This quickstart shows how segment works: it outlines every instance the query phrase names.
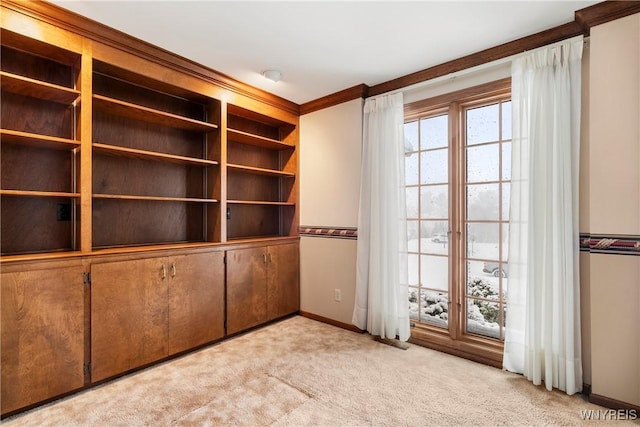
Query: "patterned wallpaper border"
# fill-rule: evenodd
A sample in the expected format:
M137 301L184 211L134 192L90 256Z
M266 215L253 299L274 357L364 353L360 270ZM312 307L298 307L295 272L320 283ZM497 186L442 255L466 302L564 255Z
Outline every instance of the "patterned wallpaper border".
M625 255L640 256L640 236L636 235L607 235L580 233L580 250L584 252L607 254ZM302 236L347 239L357 240L358 233L357 228L351 227L333 227L311 226L301 226L298 233Z
M332 227L310 226L301 226L299 229L299 234L302 236L316 237L333 238L348 239L357 240L357 228L343 227Z
M624 255L631 255L640 256L640 236L635 235L606 235L582 233L580 235L580 250L592 253Z

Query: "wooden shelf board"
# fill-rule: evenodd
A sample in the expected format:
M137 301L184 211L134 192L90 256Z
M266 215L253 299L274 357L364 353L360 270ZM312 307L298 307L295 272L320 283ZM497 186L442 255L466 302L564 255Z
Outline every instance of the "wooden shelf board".
M263 240L286 239L290 239L293 237L299 237L297 236L289 236L279 235L267 234L265 235L256 235L236 237L232 237L227 239L228 244L229 243L255 242L257 240Z
M5 196L28 197L39 197L62 198L79 198L81 193L60 192L40 191L18 190L0 190L0 195Z
M257 135L234 129L228 128L227 130L228 140L244 144L252 145L264 148L279 150L289 149L294 147L293 145L287 144L281 141Z
M233 204L254 205L261 205L284 206L295 206L295 203L287 202L279 202L265 201L233 200L227 200L228 205L229 204Z
M38 148L46 148L64 150L72 150L80 147L81 143L79 141L63 138L49 136L5 129L0 129L0 138L3 143L10 143L20 145L30 146Z
M37 80L6 72L0 71L0 85L2 90L8 92L63 104L71 104L80 97L80 92L77 90Z
M229 103L228 106L228 114L231 115L252 120L257 122L266 124L270 126L275 127L281 128L286 127L294 128L296 126L296 122L278 118L269 115L265 115L254 111L243 108L233 104Z
M193 242L185 241L169 241L165 243L144 243L146 242L118 245L97 245L92 248L94 254L98 255L113 254L128 252L146 252L150 250L168 249L190 247ZM205 242L195 242L202 244Z
M253 167L242 165L236 164L232 164L228 163L227 165L228 169L243 172L262 175L281 177L295 177L295 173L283 171Z
M125 245L95 246L92 249L91 255L97 256L118 254L131 253L147 253L151 251L181 250L184 249L203 249L205 250L220 245L220 242L190 241L180 241L176 242L156 243L145 243Z
M57 250L50 250L22 253L9 253L3 254L0 258L0 264L6 264L14 262L32 261L41 260L67 260L67 259L80 257L85 255L78 250L64 249L59 249Z
M94 193L92 198L96 199L127 200L147 201L170 202L180 202L203 203L216 203L219 201L215 199L195 198L169 197L143 196L135 195L104 194L98 194Z
M163 153L117 146L99 143L93 143L93 148L96 152L119 156L142 159L146 160L165 161L181 164L190 164L202 166L210 166L219 164L217 161L174 155Z
M185 117L126 102L100 95L94 94L93 99L94 107L117 115L128 117L134 119L160 125L184 129L194 131L212 131L218 129L217 125Z
M2 45L7 46L13 49L26 52L32 55L39 56L73 67L77 64L81 56L81 52L75 52L69 49L79 48L74 41L75 37L71 37L58 45L50 44L5 28L0 28L0 37L2 40Z

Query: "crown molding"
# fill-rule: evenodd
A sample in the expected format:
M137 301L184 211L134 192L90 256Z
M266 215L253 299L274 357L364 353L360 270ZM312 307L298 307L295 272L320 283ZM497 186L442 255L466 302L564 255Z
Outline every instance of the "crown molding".
M360 98L365 98L368 96L369 88L366 84L361 84L349 88L300 105L300 115L306 114L340 104L349 101Z
M637 13L640 13L640 1L605 1L576 11L574 15L576 21L582 26L585 35L589 35L592 27Z
M363 97L374 96L400 89L452 73L497 60L540 47L582 34L589 35L591 27L640 12L640 1L606 1L574 12L574 21L506 43L496 46L410 74L369 87ZM350 99L341 97L349 89L311 101L301 105L301 114L303 114L332 106ZM367 87L364 83L356 87Z
M222 88L294 114L299 116L299 105L278 96L241 82L229 76L139 39L48 2L38 1L1 0L2 6L22 14L95 41L180 72L214 84Z
M528 36L496 46L370 87L363 83L341 91L299 105L278 96L238 81L229 76L119 31L45 1L0 0L3 6L93 40L209 82L228 90L294 114L301 115L327 108L350 100L378 95L403 88L449 74L493 61L582 34L589 35L591 27L640 12L640 1L605 1L574 12L574 21Z
M541 32L493 47L407 75L370 87L369 96L374 96L416 84L453 73L514 55L519 53L563 40L583 33L583 29L579 24L574 21Z

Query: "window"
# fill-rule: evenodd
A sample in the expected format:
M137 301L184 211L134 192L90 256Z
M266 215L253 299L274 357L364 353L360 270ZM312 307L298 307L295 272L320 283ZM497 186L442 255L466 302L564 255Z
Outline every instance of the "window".
M508 251L511 127L510 81L506 79L501 81L405 106L405 144L407 215L407 227L409 246L409 296L410 314L414 327L411 336L427 345L494 364L501 362L502 344L507 304L506 285L508 278Z

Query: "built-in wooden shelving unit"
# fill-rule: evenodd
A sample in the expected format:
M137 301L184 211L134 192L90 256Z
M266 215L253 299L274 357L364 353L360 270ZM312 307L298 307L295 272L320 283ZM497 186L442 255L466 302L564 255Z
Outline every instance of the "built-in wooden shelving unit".
M299 310L297 219L297 106L241 84L120 33L70 14L46 2L17 2L0 0L0 149L0 263L2 312L0 416L6 415L224 338L231 334ZM248 299L263 313L256 321L247 310ZM233 328L227 327L227 313L233 313Z
M27 41L21 46L19 36L3 30L1 35L3 44L0 77L1 96L0 103L1 178L0 246L3 255L45 252L75 251L78 247L77 230L77 203L79 196L77 174L79 145L75 121L80 109L77 103L81 92L76 89L79 56L58 47ZM11 45L4 45L5 38Z
M292 234L297 226L295 210L297 196L296 175L297 177L296 129L291 124L258 114L230 104L228 108L227 149L227 171L228 183L227 200L228 220L227 234L230 239L242 239L254 237L277 236L286 236Z

